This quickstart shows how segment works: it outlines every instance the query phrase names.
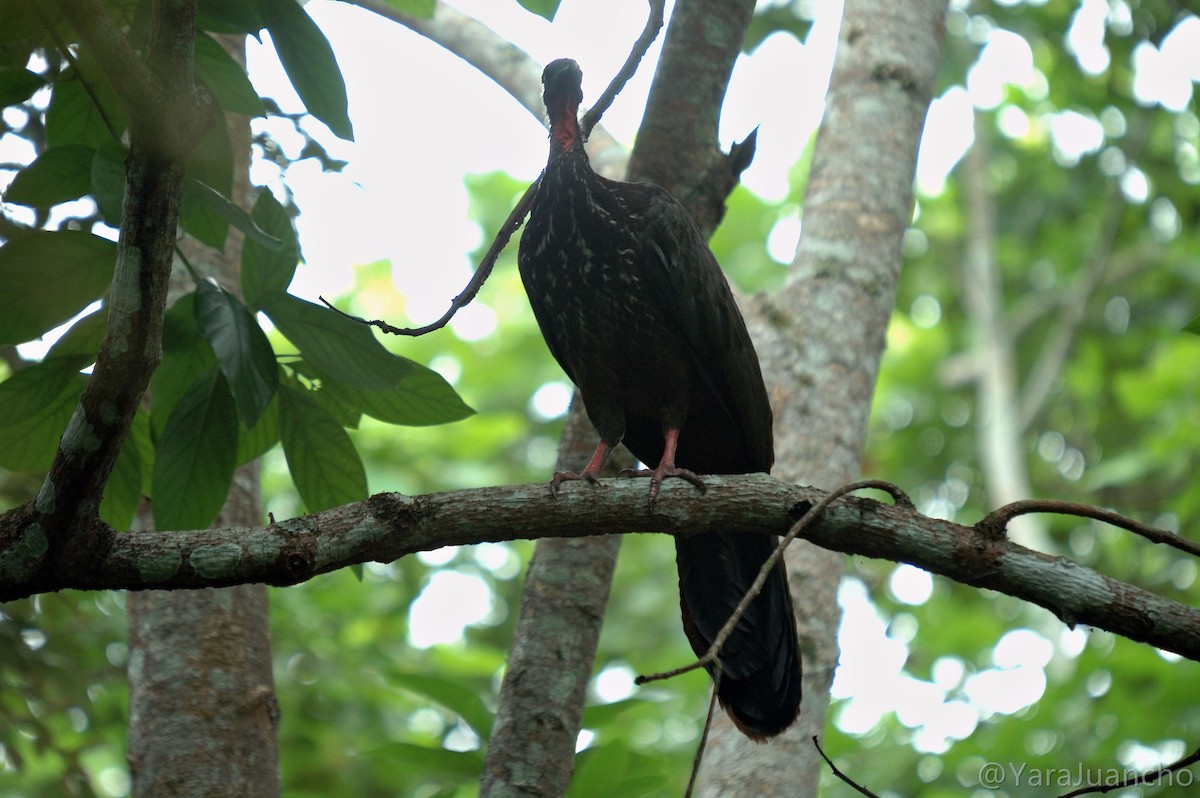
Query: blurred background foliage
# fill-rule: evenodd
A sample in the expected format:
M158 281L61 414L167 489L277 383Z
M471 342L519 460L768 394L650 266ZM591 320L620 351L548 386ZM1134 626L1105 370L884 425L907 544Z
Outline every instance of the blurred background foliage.
M990 510L977 380L980 327L963 300L968 239L984 225L995 270L991 296L1001 321L1022 421L1014 445L1034 496L1097 504L1192 537L1200 526L1200 486L1194 478L1200 435L1200 338L1180 331L1200 313L1200 126L1194 92L1200 49L1159 67L1187 83L1183 100L1150 100L1138 83L1168 51L1167 38L1200 22L1183 4L1157 0L989 2L952 3L940 97L972 97L982 159L959 161L941 185L921 185L875 406L864 475L893 481L909 492L924 512L971 523ZM1053 795L1010 776L999 791L978 786L985 761L1021 767L1145 768L1180 757L1200 744L1195 664L1097 631L1071 629L1042 609L885 562L851 558L843 589L842 663L823 747L846 773L883 795ZM471 796L476 783L531 544L519 542L449 550L320 577L302 586L272 591L272 623L286 796ZM413 493L546 480L552 467L565 382L546 351L522 294L511 245L478 300L494 311L495 328L481 338L448 331L386 346L445 375L477 415L446 426L400 428L364 419L350 434L366 465L371 490ZM122 595L65 591L0 607L0 796L122 795L127 787L123 743L127 664ZM678 625L673 556L668 540L637 536L624 543L595 667L594 691L571 796L681 794L703 718L708 681L699 674L637 690L632 675L674 667L690 657ZM1195 560L1086 520L1043 518L1038 546L1187 604L1197 599ZM787 199L769 203L739 187L713 247L734 281L745 291L769 291L787 272L764 243L796 225L807 164L800 162ZM387 261L362 265L342 306L371 318L406 318ZM1030 80L1004 85L1000 96L981 101L970 84L994 41L1027 46ZM504 174L467 175L472 219L485 231L496 230L524 186ZM265 457L264 486L269 508L279 518L302 511L278 448ZM755 35L804 35L808 5L798 0L763 4ZM35 493L41 475L0 470L0 500L7 509ZM1103 57L1079 44L1088 25L1098 26ZM14 130L6 117L6 132L44 146L38 124ZM850 789L827 774L824 795L850 795ZM982 181L988 203L970 197L971 179ZM1149 786L1137 794L1188 794Z

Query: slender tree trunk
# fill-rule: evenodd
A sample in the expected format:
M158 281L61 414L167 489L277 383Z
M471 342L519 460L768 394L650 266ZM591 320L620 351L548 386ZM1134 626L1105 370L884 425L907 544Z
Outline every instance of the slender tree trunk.
M966 227L965 251L962 266L964 304L968 310L973 341L977 414L976 431L987 497L990 506L999 507L1018 500L1032 498L1032 490L1023 450L1015 343L1005 322L1003 307L1003 290L996 255L995 206L989 191L987 174L990 151L987 115L975 112L975 139L962 164ZM1010 538L1038 550L1048 549L1044 526L1032 514L1013 519L1009 526Z
M619 536L577 540L539 540L530 566L482 781L480 796L556 796L564 794L573 768L574 749L620 540ZM735 182L717 144L717 122L726 86L754 6L753 0L679 0L669 28L651 102L628 170L630 179L651 180L678 194L704 231L711 233L724 211L724 200ZM596 437L577 400L572 406L560 448L558 469L580 470L596 444ZM705 18L724 35L715 43L706 40L703 24ZM622 448L609 467L615 469L632 464L632 458ZM678 147L680 131L695 146Z
M129 595L130 687L129 756L134 798L233 796L249 798L270 798L281 793L277 739L278 709L274 688L268 620L268 597L265 585L241 585L229 588L192 591L148 591ZM213 525L217 527L258 525L263 515L258 462L237 469L225 506ZM238 269L243 238L238 230L232 230L221 253L188 239L181 242L194 266L217 279L229 290L240 294ZM233 197L248 205L250 133L247 119L229 115L228 132L234 153ZM244 65L244 39L230 36L221 41L232 56Z
M774 404L776 431L776 477L828 489L857 478L870 409L901 262L900 244L912 213L912 186L918 146L940 59L946 0L847 0L826 110L817 141L803 209L803 233L786 286L771 296L757 298L749 320ZM840 615L835 597L843 558L799 540L788 552L788 565L798 615L804 661L804 698L799 721L789 732L764 747L750 744L729 729L728 720L719 717L702 766L701 796L815 796L823 766L810 741L823 732L837 654L836 633Z
M264 585L243 585L229 588L192 591L153 591L131 594L128 602L130 659L129 663L130 697L129 758L134 798L211 798L269 798L280 794L276 733L278 713L272 674L267 611L267 591ZM216 523L222 527L258 522L261 516L257 465L239 468L227 503Z
M605 609L621 540L620 535L571 539L539 539L528 570L485 765L480 792L481 798L520 796L547 798L564 794L573 771L575 747ZM576 395L564 429L556 469L581 471L598 440ZM609 472L633 461L624 451L616 464L608 464Z

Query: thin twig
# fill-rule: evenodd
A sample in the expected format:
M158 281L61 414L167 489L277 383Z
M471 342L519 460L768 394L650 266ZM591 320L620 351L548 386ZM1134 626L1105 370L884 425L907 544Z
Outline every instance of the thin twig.
M1180 770L1200 761L1200 748L1191 754L1173 763L1137 776L1112 784L1087 786L1059 796L1058 798L1076 798L1081 795L1106 793L1116 790L1147 783L1153 783L1165 776Z
M349 318L374 327L388 334L410 336L420 336L445 327L456 313L472 301L490 275L499 256L515 232L523 223L530 210L536 192L541 180L540 176L528 188L503 224L467 286L453 299L449 308L438 320L424 326L412 328L398 328L381 320L366 320L338 311ZM650 0L650 13L642 33L634 45L625 63L595 105L582 118L581 129L585 139L632 75L662 27L664 0ZM332 308L329 302L321 298L322 302Z
M714 669L712 689L704 726L702 732L694 758L690 776L683 798L691 798L697 781L703 756L708 740L717 700L721 677L721 667L719 661Z
M906 508L912 508L912 502L903 491L893 484L877 480L866 480L848 484L828 493L791 527L762 566L756 578L744 595L732 614L710 644L705 654L692 663L670 671L637 677L634 683L639 685L655 681L668 679L717 662L720 651L731 633L760 592L775 565L789 544L834 501L850 493L863 489L881 489L893 496L897 504Z
M521 225L528 214L534 196L542 178L540 176L529 186L503 224L466 288L453 299L449 309L436 322L417 328L396 328L379 320L364 322L376 327L387 333L396 335L417 336L423 335L446 326L456 313L472 301L490 275L499 256L515 232Z
M998 508L975 524L975 529L993 538L1002 538L1009 521L1018 516L1035 513L1049 513L1094 519L1132 532L1153 542L1165 544L1200 558L1200 545L1177 534L1144 524L1111 511L1083 504L1054 500L1021 500Z
M628 81L635 74L640 63L651 45L655 40L662 26L665 0L649 0L650 12L642 32L632 48L625 62L593 106L585 113L580 121L581 136L586 140L595 126Z
M819 744L818 737L814 735L811 739L814 746L819 754L830 768L834 775L861 794L870 798L879 798L879 796L853 780L837 768L833 761L828 757Z

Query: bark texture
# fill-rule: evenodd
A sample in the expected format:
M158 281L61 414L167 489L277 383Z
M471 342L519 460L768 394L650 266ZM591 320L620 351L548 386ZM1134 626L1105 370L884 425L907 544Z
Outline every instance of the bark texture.
M540 798L564 794L573 770L575 749L602 622L621 539L617 534L591 537L539 540L529 566L484 768L480 792L481 798L524 796ZM563 433L556 470L582 470L598 440L576 393ZM623 449L607 467L613 473L633 461Z
M847 0L825 114L818 136L804 202L802 238L785 288L768 297L756 298L749 316L775 410L777 464L773 473L786 481L829 488L854 480L859 471L873 394L900 269L902 237L911 219L916 155L940 60L945 0L894 3L889 0ZM800 719L787 734L767 747L753 747L726 732L728 720L718 717L702 771L700 796L816 796L823 765L809 741L823 732L838 651L836 637L840 614L835 596L843 567L841 556L802 541L790 548L787 559L801 633L805 682ZM756 787L747 793L748 778Z
M278 708L274 688L268 619L268 594L264 584L245 584L227 588L192 591L151 591L129 595L130 683L129 751L133 798L199 798L216 795L270 798L281 793L277 736ZM240 297L240 258L244 235L232 227L223 251L217 251L187 237L179 243L195 268L219 281L229 290ZM263 516L258 462L237 469L225 506L213 526L222 527L260 524ZM233 198L249 207L250 128L246 118L230 114L225 121L234 156ZM220 43L244 66L245 38L227 36ZM176 295L193 289L193 280L177 275Z

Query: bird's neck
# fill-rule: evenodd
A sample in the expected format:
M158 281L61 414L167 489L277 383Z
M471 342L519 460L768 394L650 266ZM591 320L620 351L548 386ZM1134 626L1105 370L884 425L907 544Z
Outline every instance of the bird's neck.
M578 123L577 114L578 108L568 106L555 115L552 121L550 133L551 151L551 157L583 147L583 138Z

